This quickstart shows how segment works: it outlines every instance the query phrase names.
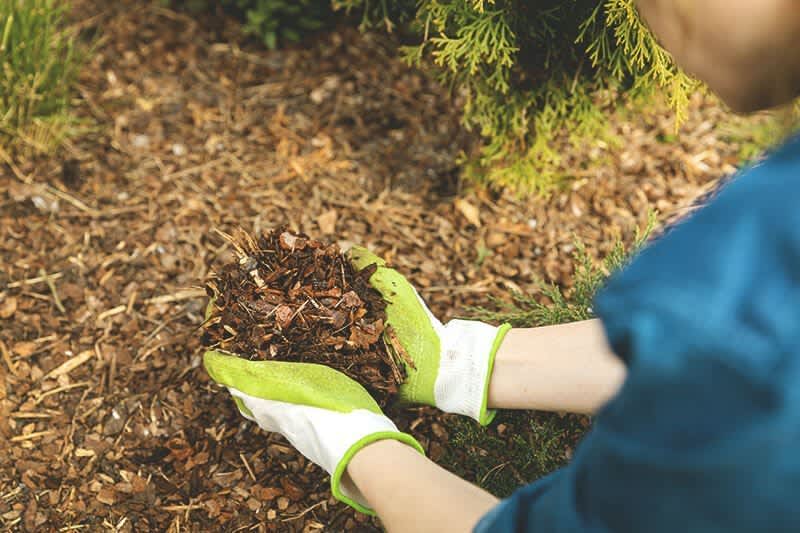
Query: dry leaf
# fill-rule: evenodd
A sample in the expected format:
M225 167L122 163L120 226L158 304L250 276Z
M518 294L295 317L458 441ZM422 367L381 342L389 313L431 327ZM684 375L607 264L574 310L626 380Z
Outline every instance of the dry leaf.
M0 404L7 398L6 373L4 366L0 363ZM3 418L5 418L5 414L0 407L0 415L3 415Z
M338 213L334 208L321 214L317 219L317 222L319 226L322 233L328 235L335 233L335 228L338 217Z
M306 243L306 239L293 234L287 231L280 234L279 239L279 243L282 248L288 250L294 250L296 249L301 250L305 248Z
M342 301L345 307L352 308L359 307L363 305L362 301L355 291L349 291L342 296Z
M7 297L0 305L0 319L7 319L13 316L17 309L17 299L14 297Z
M283 494L284 490L280 488L274 487L254 487L253 491L255 494L261 501L268 502Z
M113 505L116 500L116 494L115 490L111 487L103 487L99 492L96 498L101 503L108 505Z
M36 350L36 343L31 341L22 341L13 345L12 352L21 358L26 358L32 355Z
M286 496L288 496L291 500L296 501L301 500L305 495L305 491L290 479L285 477L280 479L280 482Z
M479 209L466 200L460 198L455 200L454 204L456 208L464 217L469 223L477 227L481 227L481 222L479 214Z
M294 317L294 312L290 306L284 305L279 305L275 310L275 317L277 325L282 329L285 329L289 327Z

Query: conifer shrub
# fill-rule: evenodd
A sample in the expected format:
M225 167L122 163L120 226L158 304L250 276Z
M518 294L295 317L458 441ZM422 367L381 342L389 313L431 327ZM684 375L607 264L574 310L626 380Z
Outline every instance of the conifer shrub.
M463 100L463 126L479 135L481 142L472 152L461 156L465 176L492 186L511 188L521 193L546 192L570 173L561 159L563 151L600 139L610 146L621 142L613 136L607 122L611 112L622 104L631 104L635 113L650 107L663 110L665 104L674 111L676 129L686 116L690 95L702 86L679 69L639 17L633 0L540 0L532 3L519 0L238 0L222 0L222 6L239 14L245 22L244 29L272 48L301 38L310 31L329 26L340 14L363 29L392 32L402 36L401 56L410 64L427 69ZM764 148L775 135L759 135L746 125L734 138L750 146L748 157ZM182 4L213 5L209 0L171 0Z
M431 69L436 76L464 98L463 125L479 134L483 142L475 153L463 155L465 175L495 186L509 186L521 192L545 192L564 174L559 169L561 148L606 135L606 117L610 109L623 101L664 98L676 112L676 125L684 116L690 95L699 85L680 70L639 18L633 0L544 0L533 2L510 0L331 0L334 10L350 14L364 28L400 30L408 44L399 51L408 63ZM247 5L248 31L261 33L270 47L276 42L272 32L290 21L281 19L282 0L236 0L240 7ZM312 17L316 12L303 8ZM326 0L306 0L315 4Z
M516 0L420 0L415 6L409 27L416 36L416 43L402 48L402 54L410 64L431 66L442 82L464 96L463 125L478 132L484 141L479 151L464 158L466 174L492 185L509 186L521 191L546 191L559 179L560 147L578 144L604 134L608 109L624 101L666 97L679 123L685 114L689 96L699 85L680 70L638 16L633 0L541 0L533 3ZM337 7L366 10L368 20L389 27L377 6L407 2L363 0L334 0Z
M64 29L64 19L69 3L56 0L0 0L0 146L5 152L20 150L47 152L58 146L68 134L72 120L69 113L69 103L82 59L73 35Z

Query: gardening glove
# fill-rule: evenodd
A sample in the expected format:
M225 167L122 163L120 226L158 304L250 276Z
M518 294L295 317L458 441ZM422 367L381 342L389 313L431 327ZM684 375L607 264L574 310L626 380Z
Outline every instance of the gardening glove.
M445 325L435 318L411 284L395 270L386 266L385 261L362 247L354 247L349 251L351 263L359 271L373 264L378 266L369 281L372 286L380 292L387 304L386 310L388 327L385 338L390 349L403 352L400 358L406 360L407 379L400 389L400 400L435 406L446 412L470 416L482 425L489 425L497 412L487 409L488 389L496 353L510 325L506 324L497 327L477 321L452 320Z
M379 440L394 439L407 444L424 454L422 447L413 437L398 430L391 420L384 416L376 402L363 387L342 373L324 365L273 361L251 361L211 349L204 354L204 366L213 380L228 389L243 416L256 423L265 430L280 433L301 453L331 474L331 492L339 500L366 514L374 514L356 488L344 474L351 458L366 445Z

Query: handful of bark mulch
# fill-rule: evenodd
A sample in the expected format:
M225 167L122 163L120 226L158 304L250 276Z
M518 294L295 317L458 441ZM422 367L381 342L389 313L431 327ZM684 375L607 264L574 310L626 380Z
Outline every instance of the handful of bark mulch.
M212 301L210 313L203 325L202 343L208 348L219 349L253 360L273 360L324 364L342 372L361 384L383 408L391 401L406 376L397 351L388 349L383 337L386 326L385 302L380 294L367 283L377 266L373 265L357 272L336 244L326 244L281 227L256 239L242 231L235 237L226 236L235 249L239 261L225 266L206 282L206 290Z

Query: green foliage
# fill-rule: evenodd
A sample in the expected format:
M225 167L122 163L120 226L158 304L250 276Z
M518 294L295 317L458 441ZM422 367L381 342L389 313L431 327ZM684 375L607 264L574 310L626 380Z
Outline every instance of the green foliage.
M744 164L749 164L763 156L764 151L779 144L789 136L796 133L800 127L800 100L780 110L761 113L749 116L733 115L726 121L718 126L725 140L739 145L739 157Z
M475 181L525 192L546 192L570 175L569 161L562 161L562 151L599 140L610 146L620 144L608 127L608 115L622 103L636 103L639 109L651 108L660 101L674 109L676 129L686 115L689 97L701 85L678 69L639 17L632 0L454 0L225 0L220 4L245 19L245 28L271 48L296 39L331 22L335 10L352 16L365 28L399 29L405 43L400 52L408 63L428 69L463 100L463 126L479 133L483 141L475 151L460 157L465 176ZM775 139L767 128L753 130L753 142L743 142L743 157L752 158L757 150ZM207 0L171 0L185 5L212 4Z
M564 465L568 460L575 445L588 426L588 417L573 415L561 416L541 413L537 414L520 411L501 411L490 429L482 428L471 420L460 417L448 419L449 443L444 455L438 462L454 473L477 484L498 497L507 497L521 485L541 477ZM503 428L503 436L498 435L497 427Z
M517 0L419 0L413 26L422 42L403 48L404 57L412 64L432 64L442 81L465 96L463 125L479 132L484 140L480 154L465 157L467 174L491 184L509 186L525 191L545 191L558 181L560 156L556 146L581 143L604 134L608 109L621 101L623 96L629 99L651 98L662 93L677 113L678 122L683 118L690 94L698 84L676 68L670 55L662 48L639 18L632 0L541 0L534 3ZM337 0L351 9L365 4L366 0Z
M520 191L548 191L562 176L560 151L598 137L608 142L607 112L623 101L649 99L662 94L676 112L676 124L684 117L689 96L699 85L680 71L640 19L631 0L452 0L224 0L223 5L236 6L246 17L246 30L261 37L270 48L319 27L331 18L331 8L360 18L362 27L402 28L403 41L411 43L400 51L409 64L425 66L464 100L463 125L479 133L484 141L478 151L461 158L467 175L491 185L512 187ZM182 0L196 3L208 0Z
M331 4L329 0L235 0L236 6L244 11L246 19L245 31L261 38L267 47L273 49L280 43L299 41L305 34L320 29L331 15Z
M0 0L0 114L0 147L16 150L25 149L44 152L52 150L63 141L73 123L69 113L70 96L75 84L82 59L73 35L63 29L63 23L68 4L57 0Z
M197 14L220 4L222 9L243 19L243 31L260 39L266 47L273 49L286 44L300 41L306 35L322 28L331 21L333 13L331 0L224 0L217 2L210 0L172 0L171 4Z
M595 295L602 286L609 275L623 267L630 257L638 251L651 233L655 226L655 214L651 213L647 226L643 229L637 229L632 246L628 247L618 240L599 266L594 262L581 242L576 240L574 256L575 267L574 276L574 286L568 295L562 288L553 284L542 285L539 294L512 293L510 302L495 299L496 309L478 308L470 308L474 318L495 323L507 322L516 327L528 327L552 325L588 319L593 317L592 304Z
M490 428L483 428L471 421L459 417L448 421L450 438L447 449L441 461L444 466L457 474L474 482L499 497L505 497L522 485L546 475L567 462L575 445L589 426L589 419L583 416L515 411L501 411ZM516 327L530 327L552 325L588 319L593 316L591 307L593 298L610 274L623 267L645 242L655 226L655 215L651 213L646 228L637 230L632 244L628 248L619 240L599 266L592 260L582 243L576 241L574 281L574 288L567 294L555 285L543 286L539 295L515 293L511 302L495 301L497 309L472 308L473 318L496 323L507 322ZM502 436L497 433L502 426L509 437ZM547 304L541 303L541 295L547 299Z

